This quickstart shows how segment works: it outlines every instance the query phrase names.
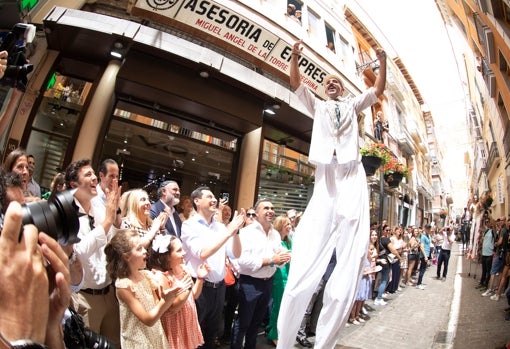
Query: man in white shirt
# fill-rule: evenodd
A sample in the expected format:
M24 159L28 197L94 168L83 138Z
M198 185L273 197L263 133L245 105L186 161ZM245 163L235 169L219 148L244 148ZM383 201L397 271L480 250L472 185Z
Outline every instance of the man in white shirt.
M273 276L277 267L290 261L290 252L281 248L281 238L279 232L273 228L272 223L275 214L273 204L267 199L261 199L254 206L257 216L254 222L240 231L241 241L243 248L241 256L238 260L240 277L239 278L239 299L238 316L234 325L231 349L255 349L259 325L261 324L271 298L273 282Z
M441 248L437 262L437 279L440 280L446 281L446 278L448 270L448 265L450 257L452 245L455 240L454 229L448 226L443 232L443 239L441 244ZM444 265L442 274L441 278L441 270L443 263Z
M68 188L76 189L74 203L80 215L79 220L80 225L78 235L81 241L74 245L74 252L83 265L83 286L79 293L74 293L72 299L74 308L83 318L85 325L95 332L105 336L120 349L120 327L119 308L112 285L112 281L106 270L106 256L103 249L112 235L108 234L116 218L119 198L119 190L117 181L113 181L112 190L106 190L106 206L102 206L97 200L93 200L97 195L97 178L89 160L85 159L73 162L66 168L66 184ZM99 215L104 210L102 223L95 222L95 217Z
M215 339L219 333L224 302L226 286L224 281L226 270L225 260L227 251L237 258L241 255L241 243L238 233L239 228L244 224L245 216L245 211L241 210L239 216L236 211L232 222L227 226L215 219L218 201L208 187L199 187L192 192L190 197L196 213L182 224L181 238L186 256L187 264L191 270L192 276L196 277L195 271L202 263L207 263L210 269L209 273L204 281L202 291L196 302L198 317L205 343L201 348L211 349L216 348Z
M106 191L112 191L113 189L114 183L118 183L119 175L119 169L118 165L116 161L112 159L105 159L101 164L98 171L99 173L99 182L96 188L97 192L97 196L93 198L94 202L94 205L104 208L100 210L96 210L94 219L97 224L101 224L104 220L104 218L107 201ZM115 227L119 228L121 223L120 208L118 208L116 212L116 218L113 224Z
M340 77L336 75L325 76L323 80L327 101L319 100L301 81L300 64L307 58L301 58L301 40L293 45L290 61L290 86L314 119L309 156L309 160L316 165L313 195L294 233L292 266L290 270L281 305L278 321L279 337L278 348L287 349L293 347L300 324L310 299L326 269L335 247L337 256L337 266L332 273L324 291L323 305L317 325L315 348L334 348L348 317L349 310L354 300L357 286L362 275L362 268L368 248L370 227L369 214L369 205L366 175L361 161L357 115L377 102L384 91L386 80L386 53L381 49L377 49L376 53L380 66L374 85L359 95L352 97L342 97L345 89ZM313 238L309 237L313 231Z
M176 211L175 207L180 201L180 189L178 183L172 180L168 180L161 183L158 189L158 194L159 200L151 205L150 214L151 219L155 219L159 214L161 212L165 211L169 213L165 227L166 233L180 238L181 232L182 222L177 211Z

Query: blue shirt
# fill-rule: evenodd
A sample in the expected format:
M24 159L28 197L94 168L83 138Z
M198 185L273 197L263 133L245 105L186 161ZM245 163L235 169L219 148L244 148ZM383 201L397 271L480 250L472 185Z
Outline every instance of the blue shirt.
M425 233L423 233L422 235L421 233L420 241L423 246L427 259L430 255L430 244L431 240L429 235ZM420 257L425 257L420 254Z
M492 229L487 229L483 236L482 251L482 256L492 256L494 251L494 238Z

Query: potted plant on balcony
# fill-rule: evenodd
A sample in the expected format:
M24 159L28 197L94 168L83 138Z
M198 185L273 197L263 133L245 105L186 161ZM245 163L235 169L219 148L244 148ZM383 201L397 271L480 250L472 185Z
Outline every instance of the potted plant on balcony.
M396 188L405 176L407 178L412 168L406 166L399 162L397 158L391 158L383 167L384 178L390 188Z
M480 203L482 207L485 211L488 211L490 208L493 202L493 198L490 191L488 191L481 197L480 202Z
M384 144L380 143L369 143L360 149L360 153L362 156L362 162L367 176L372 176L380 166L384 166L391 158L390 153L388 149Z

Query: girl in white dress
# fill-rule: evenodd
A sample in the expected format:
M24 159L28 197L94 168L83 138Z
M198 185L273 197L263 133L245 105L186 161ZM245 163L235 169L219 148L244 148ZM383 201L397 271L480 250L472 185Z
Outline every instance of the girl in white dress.
M149 271L145 270L146 264L147 252L143 246L140 235L134 230L119 230L105 248L107 260L107 270L115 282L117 297L119 301L121 330L121 345L123 349L156 348L168 349L168 344L160 320L161 316L171 305L177 294L190 284L162 291L161 287L156 283Z

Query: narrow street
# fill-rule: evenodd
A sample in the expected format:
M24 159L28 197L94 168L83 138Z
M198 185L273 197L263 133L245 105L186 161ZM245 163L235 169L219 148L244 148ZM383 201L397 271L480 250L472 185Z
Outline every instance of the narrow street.
M338 342L337 349L409 349L440 348L463 349L500 349L510 341L510 321L505 321L505 309L509 306L504 296L498 301L493 301L486 297L481 297L482 292L476 289L481 273L481 266L471 262L463 255L456 243L453 248L449 266L449 274L446 281L439 281L435 279L436 266L430 266L424 277L425 291L412 287L406 287L403 291L393 294L386 306L375 306L371 300L367 303L376 310L369 313L371 319L362 325L351 325L345 329ZM273 348L264 335L260 334L257 348L262 349ZM296 343L295 348L303 348ZM310 341L314 341L313 336Z

